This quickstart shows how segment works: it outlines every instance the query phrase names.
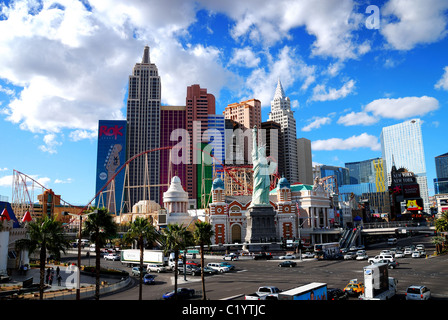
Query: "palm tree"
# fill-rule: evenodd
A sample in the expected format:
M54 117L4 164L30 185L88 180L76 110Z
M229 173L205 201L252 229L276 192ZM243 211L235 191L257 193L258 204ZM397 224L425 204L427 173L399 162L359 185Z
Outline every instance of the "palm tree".
M448 211L444 211L441 217L435 221L435 229L437 233L442 233L448 231ZM438 236L433 239L435 244L436 244L436 249L437 253L444 251L445 247L447 241L446 236L441 235L439 236Z
M130 228L124 237L125 241L131 241L135 239L137 240L137 243L140 249L140 258L139 291L139 300L142 300L143 271L144 244L145 240L151 244L157 239L157 234L154 227L151 223L147 218L138 217L130 224Z
M203 300L206 300L205 282L204 269L204 247L205 245L209 246L211 243L211 238L214 234L213 227L210 223L204 221L204 222L198 220L195 222L195 226L194 235L195 243L200 246L201 264L201 278L202 282Z
M163 231L163 236L164 250L165 254L174 253L174 275L175 279L174 290L174 296L177 300L177 284L178 264L179 254L180 250L185 250L189 246L193 244L193 236L191 232L187 228L182 225L174 224L168 224L166 228Z
M95 211L91 210L87 212L97 212L88 216L87 220L85 222L82 234L89 237L91 241L95 243L96 267L96 278L95 299L99 301L100 277L100 248L104 246L107 240L112 238L116 235L117 231L117 225L114 223L112 215L109 214L106 208L100 209L95 209Z
M43 299L45 267L47 251L58 259L60 258L60 251L64 252L69 246L69 240L64 237L64 233L62 223L52 218L46 216L43 218L39 218L34 222L30 222L28 226L29 239L27 244L20 244L27 247L28 247L30 254L40 247L39 261L40 259L40 281L39 296L41 300Z

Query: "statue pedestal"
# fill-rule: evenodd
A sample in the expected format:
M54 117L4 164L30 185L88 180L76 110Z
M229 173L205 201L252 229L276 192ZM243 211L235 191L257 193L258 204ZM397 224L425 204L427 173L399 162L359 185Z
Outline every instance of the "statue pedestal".
M256 206L250 207L246 213L247 225L245 241L247 243L252 243L271 242L276 241L277 235L275 221L275 217L276 213L271 205L267 205L265 206Z

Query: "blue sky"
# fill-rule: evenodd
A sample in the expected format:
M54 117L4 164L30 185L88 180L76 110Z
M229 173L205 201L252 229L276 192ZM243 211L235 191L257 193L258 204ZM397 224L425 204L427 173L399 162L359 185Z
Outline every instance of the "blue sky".
M286 95L291 99L297 123L297 136L312 140L313 162L343 167L346 162L360 161L381 156L380 139L381 128L413 118L421 118L429 191L432 196L435 173L434 157L447 152L446 132L448 97L448 0L335 1L331 0L310 0L186 1L182 0L160 1L77 0L41 1L0 1L0 184L0 195L12 198L12 175L14 170L27 174L62 196L63 200L73 204L85 204L94 198L98 119L124 119L127 80L134 64L141 60L144 45L151 47L151 59L158 67L162 83L162 103L168 105L185 105L186 86L199 84L215 95L217 112L221 113L228 104L254 98L262 102L262 121L267 120L277 81L281 80Z

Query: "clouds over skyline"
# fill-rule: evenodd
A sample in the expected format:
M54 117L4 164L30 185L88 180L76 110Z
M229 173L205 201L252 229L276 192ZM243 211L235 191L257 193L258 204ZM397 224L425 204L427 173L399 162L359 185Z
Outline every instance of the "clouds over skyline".
M128 78L134 64L140 60L143 46L149 44L151 48L151 59L158 67L162 82L162 103L170 105L185 104L186 87L197 82L220 99L222 105L250 98L259 98L264 108L269 107L279 76L285 89L293 94L292 103L298 107L300 98L310 104L326 103L343 99L355 95L362 84L350 75L343 74L348 61L358 61L374 50L393 50L404 51L443 39L447 34L446 1L431 0L428 6L425 1L390 0L381 8L381 28L375 33L369 30L369 38L362 37L367 16L364 4L351 0L335 1L331 0L313 1L278 0L219 1L215 0L185 1L92 0L85 2L74 0L62 0L58 2L44 1L15 1L0 5L0 78L0 92L7 94L8 100L0 101L0 112L7 120L25 130L39 135L42 142L38 147L44 153L55 154L61 145L64 133L73 142L94 138L99 119L122 119ZM436 98L423 96L373 100L361 110L341 116L336 124L347 126L375 124L379 118L390 118L388 107L398 109L394 119L424 115L439 108ZM301 130L309 132L330 123L329 118L317 117ZM435 87L448 90L447 69ZM198 26L199 13L206 15L207 27ZM206 33L198 37L193 30L200 27L206 29ZM224 19L224 26L215 25L216 19ZM375 39L381 43L376 47L372 46ZM210 37L219 32L224 33L216 38ZM210 36L202 42L202 37Z

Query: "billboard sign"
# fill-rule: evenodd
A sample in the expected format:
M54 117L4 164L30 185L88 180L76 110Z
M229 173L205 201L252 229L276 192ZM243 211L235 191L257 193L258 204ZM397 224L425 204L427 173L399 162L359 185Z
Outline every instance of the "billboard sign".
M97 165L96 180L96 193L98 193L105 185L117 172L126 161L126 136L127 120L99 120L98 137ZM124 182L124 169L115 178L113 183L110 182L104 189L101 196L97 197L95 205L108 208L110 213L118 213L121 207L121 199Z
M419 198L420 199L407 199L406 202L406 209L410 211L423 211L423 199Z

